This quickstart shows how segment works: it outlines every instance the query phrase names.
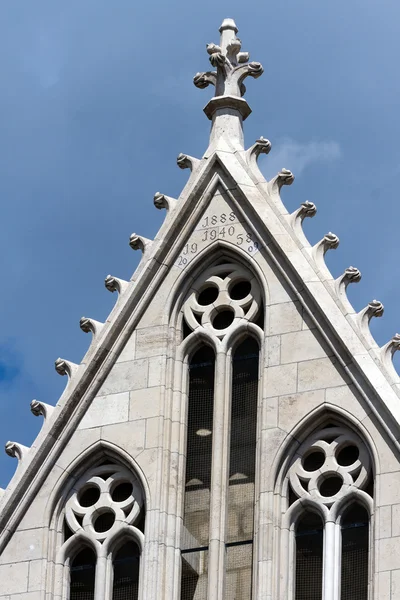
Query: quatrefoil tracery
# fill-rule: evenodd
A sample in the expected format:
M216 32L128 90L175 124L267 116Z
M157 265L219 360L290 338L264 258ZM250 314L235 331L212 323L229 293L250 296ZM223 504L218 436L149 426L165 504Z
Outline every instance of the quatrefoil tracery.
M109 536L116 532L122 523L133 525L138 521L143 504L143 496L140 484L135 476L126 468L120 465L112 464L104 464L94 468L79 480L66 504L65 519L68 526L72 532L76 533L82 529L94 539L102 542Z
M261 303L261 292L257 280L252 276L245 269L238 265L227 263L211 267L196 281L189 296L184 305L183 311L186 322L190 329L195 330L201 328L221 339L234 325L243 320L254 321L258 315Z
M296 458L289 471L289 479L292 490L298 498L310 498L328 507L332 506L335 502L343 497L352 489L365 489L369 480L371 463L368 451L358 436L345 428L335 426L326 428L316 433L300 447Z

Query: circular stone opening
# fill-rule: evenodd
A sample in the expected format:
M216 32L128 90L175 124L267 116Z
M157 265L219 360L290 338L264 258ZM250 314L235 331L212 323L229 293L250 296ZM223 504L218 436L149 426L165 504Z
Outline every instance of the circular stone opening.
M333 496L339 492L341 488L343 483L342 478L337 475L331 475L322 481L319 486L319 490L320 494L324 497L329 497Z
M122 482L116 486L112 492L111 496L113 501L117 502L121 502L126 500L127 499L132 495L133 487L131 483L129 482Z
M355 445L350 445L341 449L338 453L336 458L339 465L342 466L349 466L355 463L359 456L359 450Z
M93 525L94 528L97 533L102 533L108 531L113 525L115 521L115 514L111 511L106 511L99 515L96 519Z
M230 326L234 319L234 314L232 310L226 309L217 313L213 320L212 324L215 329L220 330L224 329Z
M234 300L241 300L245 298L250 293L251 289L251 283L248 281L243 280L238 282L233 285L229 292L230 297Z
M214 286L209 286L203 290L198 294L197 301L201 306L206 306L212 304L218 298L219 292L218 288Z
M321 468L325 461L325 454L321 451L314 451L304 457L302 461L302 465L305 470L310 472L315 471Z
M78 497L79 504L83 507L89 507L95 504L99 500L100 496L100 489L96 486L90 486L81 492Z

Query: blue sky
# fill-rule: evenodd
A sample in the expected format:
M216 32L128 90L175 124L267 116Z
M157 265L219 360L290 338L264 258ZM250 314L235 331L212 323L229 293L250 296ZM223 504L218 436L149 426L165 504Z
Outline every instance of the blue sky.
M364 276L360 284L349 287L349 296L358 311L375 297L385 304L385 316L371 324L377 341L383 345L400 327L400 283L398 253L400 149L399 140L400 73L398 68L400 5L393 0L339 0L330 3L319 0L297 0L253 2L203 0L197 3L119 0L42 0L28 1L2 0L0 7L0 184L1 212L0 253L2 285L0 304L0 448L9 439L30 446L42 423L30 413L29 404L33 398L55 405L67 381L54 371L54 360L59 356L79 363L91 339L79 330L79 318L84 315L102 321L110 311L116 297L105 290L103 280L109 273L129 280L139 258L127 245L132 231L153 238L164 218L151 201L156 190L176 197L186 182L187 172L178 169L175 161L179 151L200 157L208 144L209 122L201 110L213 92L194 88L191 77L209 66L205 43L218 41L218 28L224 16L235 18L244 49L264 65L264 75L256 81L248 80L246 97L254 112L244 124L247 146L262 134L273 142L271 154L260 161L266 176L285 166L296 174L295 184L282 192L289 211L307 199L317 203L318 215L304 224L312 244L330 230L341 238L340 248L328 254L327 263L336 277L349 265L357 266ZM0 451L0 487L6 486L18 462Z

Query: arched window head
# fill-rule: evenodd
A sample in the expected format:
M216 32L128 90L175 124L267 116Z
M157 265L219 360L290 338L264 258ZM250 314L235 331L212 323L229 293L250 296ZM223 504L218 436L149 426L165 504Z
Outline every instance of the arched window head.
M241 322L251 322L260 324L262 320L262 304L260 287L257 280L252 273L239 265L228 262L223 262L208 268L194 283L183 307L183 333L184 337L196 330L202 330L212 337L222 339L233 327Z
M116 533L122 524L136 526L142 521L143 503L143 495L141 486L135 474L122 465L108 462L88 470L77 482L67 501L65 509L65 520L68 537L82 531L93 540L102 543L108 538Z
M300 498L306 498L329 508L355 490L361 490L371 496L372 492L371 480L372 476L370 455L360 437L348 428L333 424L326 426L314 433L301 445L296 454L296 458L289 471L290 497L290 503Z
M296 549L292 554L287 555L288 564L282 566L288 574L288 589L293 591L287 595L289 600L324 600L332 598L332 590L336 591L334 597L341 600L368 600L369 568L369 518L373 504L373 473L370 453L359 435L341 424L330 423L313 433L300 445L288 469L285 485L287 492L282 509L292 537L288 540L287 547Z
M70 589L69 600L94 600L95 581L96 561L95 552L90 547L83 547L71 562L70 569Z
M137 600L139 585L139 563L143 540L143 530L145 514L144 497L142 487L136 475L128 468L111 460L106 460L101 464L90 468L75 483L64 503L62 516L63 520L59 551L60 563L64 562L63 573L63 580L56 584L61 586L55 594L64 600L93 600L95 587L97 596L109 600ZM113 569L107 567L108 562L103 559L107 556Z

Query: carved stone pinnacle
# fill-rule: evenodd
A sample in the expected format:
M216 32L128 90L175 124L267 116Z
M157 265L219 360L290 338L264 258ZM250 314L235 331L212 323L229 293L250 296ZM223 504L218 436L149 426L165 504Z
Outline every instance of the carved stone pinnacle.
M236 111L244 120L251 111L246 101L241 99L245 92L244 79L249 76L257 78L264 72L261 64L257 62L249 62L249 52L241 52L241 41L236 35L238 29L232 19L225 19L220 28L220 44L208 43L206 47L210 62L217 72L209 71L196 74L193 81L196 86L202 89L210 85L215 85L215 96L207 105L204 111L211 120L218 109L225 108Z

